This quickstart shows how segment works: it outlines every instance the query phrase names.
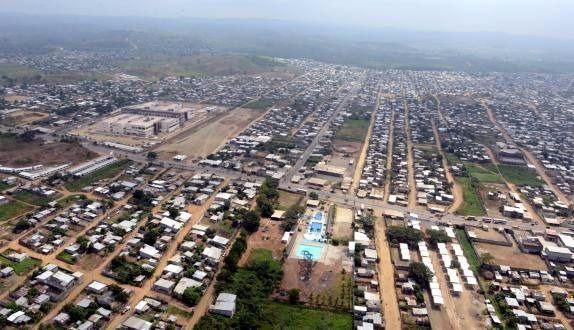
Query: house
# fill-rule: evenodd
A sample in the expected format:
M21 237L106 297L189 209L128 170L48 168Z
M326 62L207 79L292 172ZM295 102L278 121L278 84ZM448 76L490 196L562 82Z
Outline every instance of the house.
M175 282L161 278L160 278L153 284L153 288L155 291L162 292L169 294L172 292L174 285L175 287Z
M151 259L160 259L161 257L160 251L159 251L155 248L152 246L146 244L140 249L139 253L142 258Z
M122 327L123 328L133 330L150 330L152 327L152 323L139 318L134 316L131 316L123 322Z
M220 293L217 298L214 305L210 305L210 312L230 317L234 315L236 308L236 302L237 296L233 294L227 293Z
M201 287L202 283L193 279L188 278L186 277L182 277L177 284L174 289L173 292L176 296L182 296L184 292L187 288L194 287Z
M204 258L210 263L214 265L216 265L219 261L223 253L223 250L219 248L213 246L209 246L204 249L201 255Z

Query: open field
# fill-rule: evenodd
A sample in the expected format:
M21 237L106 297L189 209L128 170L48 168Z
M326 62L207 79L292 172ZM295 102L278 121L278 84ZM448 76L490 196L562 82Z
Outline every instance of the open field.
M337 207L335 216L334 220L333 231L333 238L347 240L352 238L352 230L351 226L353 219L353 210L347 208L341 207Z
M0 221L4 221L15 217L23 214L31 210L32 207L16 200L13 200L5 204L0 205Z
M265 109L273 105L275 101L268 99L261 98L250 102L244 105L245 108L256 109Z
M125 73L136 76L148 80L155 80L169 76L189 76L212 75L227 75L253 73L260 73L268 71L281 70L287 69L286 66L269 58L261 56L241 55L228 54L224 55L196 54L197 55L176 57L170 56L156 56L130 60L119 64Z
M285 246L281 241L283 234L279 221L275 221L268 219L261 219L260 226L257 232L253 233L248 239L247 249L243 254L239 264L242 266L247 264L253 258L271 256L276 259L280 259L282 257Z
M336 139L347 141L356 142L363 142L367 133L369 126L369 120L363 119L355 120L351 119L344 122L341 128L336 134Z
M21 190L14 194L13 198L26 203L35 205L40 206L45 206L49 203L57 198L59 196L47 197L43 196L30 191L25 190Z
M470 175L476 178L479 182L484 183L498 183L502 182L502 179L495 168L480 165L471 163L465 163L465 167Z
M468 236L463 229L455 229L455 232L457 239L463 250L463 252L469 263L471 268L474 272L478 271L481 265L480 259L473 248L470 241Z
M15 125L26 125L31 124L49 117L48 113L30 111L26 110L21 110L13 112L8 114L6 120L8 124Z
M25 259L21 262L15 262L7 258L3 255L0 255L0 265L12 267L17 275L21 275L29 273L33 269L41 264L41 262L39 259L31 258L30 257Z
M545 184L545 182L539 178L535 170L532 170L527 167L523 166L516 166L510 165L498 164L497 167L501 174L510 182L518 186L522 185L537 186L541 186Z
M233 137L239 133L261 114L262 110L240 108L234 110L198 129L180 140L164 145L155 150L160 153L160 157L164 157L167 155L172 156L178 154L186 155L191 159L202 158L212 153L229 139Z
M461 206L457 209L456 213L463 215L469 215L480 216L485 214L479 194L477 188L472 185L470 178L460 177L456 178L463 190L463 202Z
M266 322L260 325L262 329L276 329L279 324L282 329L351 329L353 325L352 315L348 313L340 313L307 308L302 306L290 305L273 302L263 304L263 313L266 317Z
M540 270L547 270L547 266L541 258L540 256L521 252L517 245L514 242L512 247L502 246L492 244L480 243L475 243L475 246L479 255L486 253L488 253L494 257L493 263L499 265L506 265L515 268L520 268Z
M0 165L5 166L20 167L36 165L51 165L69 163L76 164L93 158L97 155L84 148L80 145L76 143L71 143L57 142L45 144L38 140L26 141L16 135L4 134L0 134Z
M295 204L300 204L303 198L303 195L289 192L281 190L279 190L279 197L278 201L280 205L280 207L285 208L287 208Z
M130 162L129 160L122 160L120 161L102 168L91 174L80 178L66 184L66 188L71 191L79 191L83 188L91 184L100 180L113 177L121 172Z

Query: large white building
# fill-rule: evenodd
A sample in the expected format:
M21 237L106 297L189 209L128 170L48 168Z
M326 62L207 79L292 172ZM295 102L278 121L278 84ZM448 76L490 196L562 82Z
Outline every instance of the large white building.
M134 114L123 113L118 115L107 118L101 121L99 125L99 130L105 133L121 135L130 135L144 137L149 137L163 133L169 133L174 131L180 127L180 121L176 118L167 118L155 116L146 116Z

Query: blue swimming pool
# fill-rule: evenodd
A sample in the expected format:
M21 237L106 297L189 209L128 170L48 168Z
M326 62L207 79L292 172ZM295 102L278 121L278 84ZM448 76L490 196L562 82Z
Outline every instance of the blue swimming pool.
M312 256L313 261L314 260L318 260L321 256L323 251L323 245L321 244L315 244L311 245L311 244L300 243L297 249L296 256L300 258L304 258L304 251L308 251Z

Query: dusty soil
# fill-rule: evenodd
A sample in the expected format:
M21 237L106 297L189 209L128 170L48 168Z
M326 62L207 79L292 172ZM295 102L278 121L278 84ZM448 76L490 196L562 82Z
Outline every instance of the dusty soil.
M494 256L494 263L500 265L507 265L512 267L521 268L532 269L547 270L547 266L539 256L531 254L526 254L521 252L514 242L512 247L501 246L492 244L478 243L474 243L475 246L479 255L487 252Z
M343 268L341 264L327 265L320 262L316 262L313 269L310 281L302 281L299 274L300 268L299 263L299 259L289 258L285 261L283 269L284 275L281 284L281 289L287 290L297 288L301 290L300 295L301 301L307 302L311 293L315 296L322 294L330 294L335 295L343 278L342 270Z
M34 123L50 116L45 113L40 112L36 112L25 110L21 110L19 111L13 112L8 115L8 120L12 122L16 125L25 125Z
M304 195L292 193L285 191L279 191L279 204L283 207L287 208L293 205L302 201Z
M183 138L172 143L166 144L156 150L163 154L161 157L170 156L177 154L187 155L190 159L202 158L212 153L225 143L229 139L233 137L242 131L255 119L262 114L261 110L241 108L232 111L214 121L210 122L206 125Z
M380 259L378 269L380 292L382 300L382 305L386 328L391 329L401 329L401 319L396 295L394 279L394 267L391 261L391 255L385 232L386 228L384 221L376 221L375 225L376 245Z
M45 144L39 141L26 142L18 138L1 136L0 139L0 164L7 166L19 167L37 165L50 165L70 163L76 164L93 158L97 155L77 144L71 143L64 143L58 142Z
M266 249L272 251L273 258L279 259L282 257L285 246L281 241L284 232L280 227L281 222L268 219L262 219L260 225L259 230L251 235L248 240L248 244L246 252L242 256L239 262L239 266L244 266L248 261L252 251L255 249Z
M351 224L353 220L353 212L351 209L338 206L336 209L336 212L334 221L333 232L333 237L341 239L352 239L352 231Z

